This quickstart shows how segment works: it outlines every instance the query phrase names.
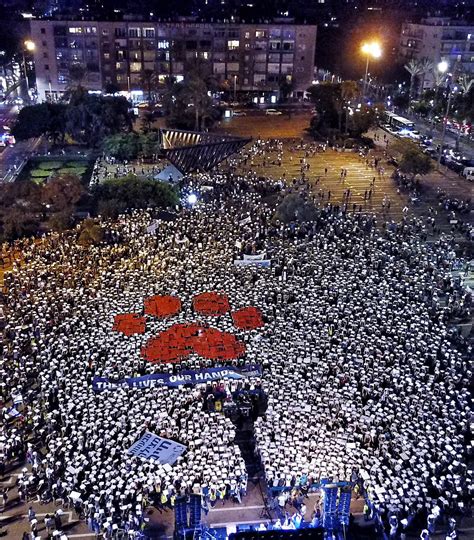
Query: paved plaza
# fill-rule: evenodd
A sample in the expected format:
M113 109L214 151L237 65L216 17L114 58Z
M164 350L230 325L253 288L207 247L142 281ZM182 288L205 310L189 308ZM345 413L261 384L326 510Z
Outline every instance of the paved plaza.
M306 160L308 167L305 174L312 187L314 199L319 205L348 203L348 212L375 213L379 225L392 220L397 221L404 215L435 216L441 231L450 232L453 215L441 208L437 195L437 190L443 190L450 197L460 199L472 198L472 184L449 171L435 172L421 180L423 188L421 199L415 202L407 190L400 189L392 177L393 167L388 164L387 146L383 140L383 132L377 129L374 133L381 142L365 157L353 151L345 151L329 148L323 152L307 155L305 149L297 148L298 144L311 142L302 129L310 122L307 113L290 116L273 117L251 116L234 119L225 126L223 121L220 128L236 135L251 134L254 138L265 137L270 133L281 133L284 140L282 156L272 152L253 158L252 162L239 165L238 172L254 171L260 176L283 180L290 183L301 175L302 160ZM5 538L10 540L21 539L23 532L29 530L27 517L28 507L33 506L40 523L39 532L42 538L46 538L46 532L42 521L45 515L62 509L64 529L68 537L82 539L97 537L63 500L41 506L35 499L22 503L19 499L16 482L24 467L24 463L15 463L0 482L0 488L8 490L8 502L2 509L0 520ZM247 494L241 505L228 501L216 504L204 518L204 523L210 527L226 526L231 527L238 523L258 524L276 518L276 513L267 507L266 485L259 473L249 478ZM164 538L172 536L174 517L171 509L147 508L145 512ZM350 509L362 527L372 525L365 523L362 517L363 499L354 497ZM463 519L458 522L464 538L474 537L473 519ZM308 521L320 495L312 493L306 502L307 510L306 518ZM379 158L384 170L379 173L371 162ZM106 173L116 171L116 166L109 166ZM461 218L472 222L472 213ZM137 165L137 175L141 172L141 165ZM144 171L149 172L150 166L144 166ZM440 534L431 538L445 538Z

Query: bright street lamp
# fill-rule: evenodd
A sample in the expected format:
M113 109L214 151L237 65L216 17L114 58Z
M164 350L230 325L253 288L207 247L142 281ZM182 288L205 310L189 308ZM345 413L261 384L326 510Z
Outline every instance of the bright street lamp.
M24 46L27 51L32 52L36 49L36 46L34 42L30 40L26 40L24 43Z
M446 73L449 67L449 66L448 62L444 61L442 61L438 63L437 68L440 73Z
M448 99L444 118L443 123L441 139L437 163L437 170L441 169L440 168L441 160L446 133L447 123L451 105L451 98L453 93L448 83L447 87L448 93ZM440 61L437 66L439 73L446 73L450 65L445 61ZM455 91L456 87L452 90Z
M363 97L365 98L367 83L368 76L369 62L370 58L377 59L382 56L382 50L380 44L377 41L367 42L363 44L361 48L361 52L367 56L366 66L363 90Z
M25 75L26 87L26 94L28 99L29 97L29 80L28 76L26 60L25 55L25 51L27 51L31 53L36 50L36 46L34 42L30 40L25 40L23 44L24 46L23 50L22 51L23 67Z

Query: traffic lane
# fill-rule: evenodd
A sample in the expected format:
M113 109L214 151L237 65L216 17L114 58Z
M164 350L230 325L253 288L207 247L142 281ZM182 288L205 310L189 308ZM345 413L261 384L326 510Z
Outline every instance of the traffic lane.
M39 138L29 139L25 141L21 141L12 146L8 146L0 155L0 182L5 181L5 177L8 173L7 181L11 181L10 175L20 166L23 161L31 156L33 152L37 150L41 142L41 137Z
M431 136L433 137L433 145L435 146L441 143L442 133L442 126L438 125L434 126L428 122L424 120L416 118L413 118L416 128L422 135ZM474 148L472 142L468 141L462 136L459 140L459 148L467 159L474 159ZM444 144L455 149L457 138L457 134L447 130L446 131Z
M16 119L18 112L18 106L7 105L5 104L0 104L0 129L2 129L6 126L11 128L13 124Z

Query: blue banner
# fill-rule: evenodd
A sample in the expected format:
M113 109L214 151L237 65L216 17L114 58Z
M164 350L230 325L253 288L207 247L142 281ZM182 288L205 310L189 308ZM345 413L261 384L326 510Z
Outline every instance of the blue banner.
M94 391L98 392L106 390L114 390L122 387L142 389L163 386L176 387L186 384L200 384L221 379L234 379L238 380L250 377L261 377L261 366L257 365L248 365L241 368L231 367L224 367L205 369L197 371L191 370L183 371L176 375L162 374L155 374L139 377L134 377L117 380L111 380L108 378L98 377L94 377L92 383Z

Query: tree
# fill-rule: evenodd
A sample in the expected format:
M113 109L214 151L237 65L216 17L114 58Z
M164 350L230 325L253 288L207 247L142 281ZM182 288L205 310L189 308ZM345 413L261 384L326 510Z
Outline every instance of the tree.
M75 206L86 192L81 182L80 178L76 175L67 173L68 174L59 174L53 177L44 187L42 193L42 201L51 208L53 212L58 213L67 212L72 213Z
M432 72L434 68L434 66L433 61L428 58L423 58L420 62L420 66L422 77L420 86L421 92L424 92L424 88L426 76L427 74Z
M437 69L433 69L432 74L433 78L433 82L435 90L437 91L446 78L446 73L442 72Z
M373 126L375 125L377 117L377 113L374 107L365 106L359 109L356 109L351 117L351 127L349 128L349 132L351 137L359 138L365 133Z
M293 92L295 86L295 82L294 77L290 76L285 76L283 75L280 77L279 84L280 99L282 102L286 102Z
M21 109L19 113L16 121L11 131L17 140L24 140L35 137L39 137L48 131L50 123L50 109L46 103L36 105L26 106Z
M45 133L52 141L55 145L60 139L63 143L66 133L66 121L67 105L62 103L48 103L49 119L48 125L46 126Z
M20 112L12 132L18 140L22 140L43 135L50 137L56 142L68 135L76 141L93 147L98 145L104 137L117 133L130 131L132 127L132 120L128 101L123 97L89 95L84 88L79 87L70 92L67 103L46 103L25 107Z
M410 109L411 101L413 97L413 94L415 86L416 77L423 73L423 65L418 60L412 59L407 63L404 67L410 75L410 83L408 99L408 109Z
M141 134L139 138L140 154L145 158L151 158L158 153L160 145L160 139L158 131L150 131L145 134Z
M154 99L155 92L159 87L159 83L158 74L154 70L150 69L145 69L142 73L141 78L141 82L143 87L147 93L148 100L150 103L154 103Z
M294 221L301 222L306 222L313 221L317 218L318 212L317 208L311 201L307 200L299 193L292 193L285 196L283 200L276 209L275 218L276 219L284 223L289 223Z
M37 232L40 221L41 208L40 199L41 187L30 181L19 181L3 185L0 191L0 236L3 240L10 241L27 235L31 235Z
M97 146L106 136L122 132L126 132L132 130L132 121L130 113L130 109L128 101L123 96L102 96L90 95L81 88L71 93L67 111L67 131L76 141L81 142L93 147Z
M78 243L84 246L98 245L102 242L104 234L103 230L99 224L93 219L88 218L83 221L80 226L79 231Z
M39 224L39 219L38 215L15 206L7 209L1 214L1 235L4 241L11 241L26 236L34 235L38 230Z
M168 79L163 97L164 112L168 114L167 122L170 126L185 129L203 130L211 126L220 116L220 112L213 106L210 92L214 91L219 87L212 73L211 65L199 59L195 59L186 65L184 79L180 82L173 82L173 79Z
M431 158L425 154L424 154L417 148L407 148L402 154L401 160L398 168L404 173L412 175L414 177L417 175L425 175L433 170L433 163Z
M337 107L337 103L340 98L340 89L339 85L325 82L313 85L307 90L311 100L315 104L316 113L315 118L312 120L310 128L314 135L323 134L327 134L329 129L337 129L339 117Z
M104 87L104 90L105 94L109 94L113 95L119 92L120 91L120 87L115 83L111 82L107 82Z
M74 90L80 87L83 87L83 84L87 76L87 69L84 64L79 63L75 62L69 66L68 71L68 90Z
M128 161L136 159L138 155L140 147L139 140L139 136L134 132L128 133L111 135L105 138L102 145L104 153L121 161Z
M96 186L93 194L98 210L102 210L106 209L110 214L115 215L127 209L155 207L166 208L178 204L179 200L177 192L171 185L150 179L142 179L133 175L129 175L121 178L108 180ZM109 204L111 200L114 204Z
M345 111L345 132L347 133L349 130L349 105L351 104L352 100L359 96L360 92L359 86L356 81L343 81L340 86L341 104L341 115L339 121L339 130L342 131L341 125L342 123L342 111Z
M72 216L72 212L67 210L63 210L63 211L52 213L49 218L47 223L48 227L52 230L61 232L66 230L71 227L73 221Z

